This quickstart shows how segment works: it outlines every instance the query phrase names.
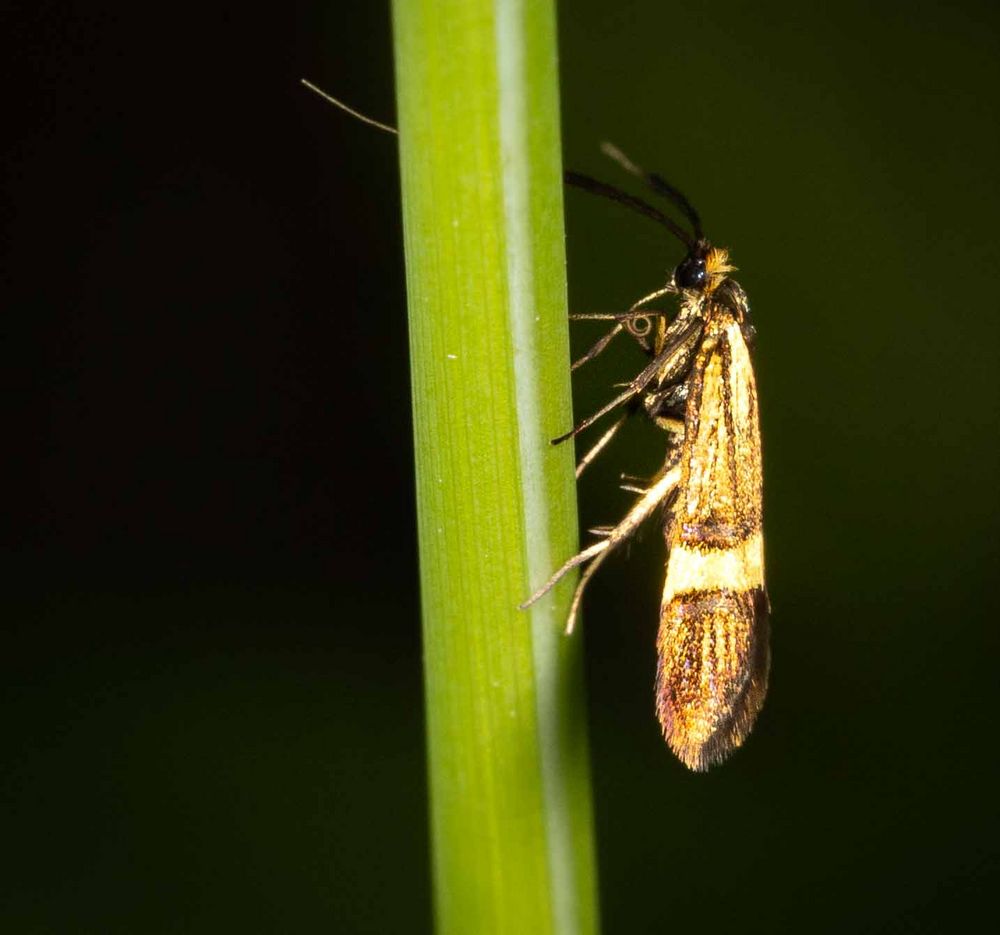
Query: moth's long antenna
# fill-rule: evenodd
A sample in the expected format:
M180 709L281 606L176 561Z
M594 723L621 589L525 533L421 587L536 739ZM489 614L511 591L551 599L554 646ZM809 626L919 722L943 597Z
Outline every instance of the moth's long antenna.
M696 239L701 240L703 236L699 214L683 194L659 175L655 173L648 172L633 162L619 149L610 142L603 142L600 147L602 152L615 161L627 171L642 180L649 188L673 202L685 215L692 225Z
M691 235L672 220L657 209L644 201L608 184L601 182L583 174L568 170L563 173L565 183L621 203L667 227L690 251L695 247L695 241Z
M355 110L305 79L300 79L303 85L327 101L361 121L391 134L398 135L398 131L393 127L366 116Z
M690 251L695 244L690 235L672 220L657 209L640 199L612 186L576 172L567 171L563 174L565 183L621 203L667 227ZM301 84L328 102L364 123L394 135L398 135L398 129L363 114L303 78ZM697 215L683 196L657 176L650 176L647 180L655 180L656 184L650 183L655 190L662 194L669 194L692 221L697 239L701 238L700 222ZM630 171L641 175L641 171L627 160L622 154L609 144L603 144L602 149L609 147L617 154L616 159ZM609 149L604 150L610 155Z

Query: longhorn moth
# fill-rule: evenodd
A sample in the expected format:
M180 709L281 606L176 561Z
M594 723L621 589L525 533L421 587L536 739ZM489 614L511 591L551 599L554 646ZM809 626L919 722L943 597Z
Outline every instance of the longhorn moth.
M587 176L566 171L565 183L623 204L659 222L684 244L687 252L666 285L640 299L622 314L572 316L613 321L611 330L573 365L573 370L597 356L621 332L628 332L651 358L615 398L552 443L566 442L615 410L623 412L580 460L577 477L613 438L631 412L644 412L667 435L665 462L646 487L625 486L639 496L618 525L597 530L598 540L567 561L522 607L532 605L572 569L582 566L565 629L572 633L585 587L609 554L633 536L642 522L660 508L667 555L657 638L656 713L665 739L679 760L699 772L725 760L746 739L763 704L769 674L769 603L765 587L762 527L762 474L757 393L749 349L754 337L746 294L732 277L727 250L713 246L703 235L700 218L685 196L657 174L645 172L609 143L602 145L605 153L675 207L686 220L690 230L644 201ZM648 303L671 294L679 299L675 315L649 309Z

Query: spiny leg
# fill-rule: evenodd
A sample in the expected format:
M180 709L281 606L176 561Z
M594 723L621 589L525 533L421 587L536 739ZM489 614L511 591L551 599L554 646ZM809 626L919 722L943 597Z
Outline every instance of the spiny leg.
M679 326L678 334L669 344L665 345L661 351L626 387L621 393L596 412L576 425L573 429L553 439L550 444L558 444L580 433L602 417L635 397L657 376L661 369L668 366L672 358L682 353L688 340L704 326L701 320L696 318Z
M576 468L576 477L578 480L586 468L600 453L612 439L624 423L630 414L630 412L626 412L619 417L616 421L587 452L580 460Z
M518 610L525 610L534 604L558 583L569 571L601 553L609 547L609 539L603 539L588 547L565 562L563 566L553 574L551 578L529 598L518 606Z
M574 593L564 632L569 636L573 631L585 588L612 549L632 538L643 521L665 501L679 482L681 470L677 463L646 490L622 520L602 542L607 545L594 559L581 576Z
M665 316L664 312L652 309L642 309L643 305L652 300L677 291L671 283L635 301L625 313L593 313L571 314L569 317L571 321L591 320L617 321L617 325L597 342L585 355L572 364L571 370L574 370L598 356L625 327L647 352L649 347L642 341L643 335L638 334L631 325L635 320L652 316Z
M619 485L619 489L627 492L640 493L645 493L646 488L637 484L644 482L642 478L624 473L620 475L620 480L624 482Z
M519 609L525 609L537 601L561 580L572 569L592 559L577 585L564 631L569 635L573 630L585 587L597 569L610 551L633 536L640 525L671 493L679 481L681 470L679 463L674 462L662 471L660 475L635 503L626 515L609 533L607 537L585 549L567 561L543 586L521 605Z
M580 433L610 411L627 402L638 394L655 376L662 362L659 356L649 364L627 385L625 390L595 413L583 420L567 433L552 439L551 444L558 444Z

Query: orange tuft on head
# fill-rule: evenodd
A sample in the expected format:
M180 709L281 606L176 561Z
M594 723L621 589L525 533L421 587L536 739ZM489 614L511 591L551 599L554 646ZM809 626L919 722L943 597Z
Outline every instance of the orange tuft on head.
M707 249L704 254L705 274L704 292L709 295L720 286L726 278L728 273L735 271L736 267L729 264L729 258L728 251L724 248L709 246L706 242L705 246Z
M729 257L728 251L725 248L711 247L705 259L706 269L706 273L711 276L717 276L721 277L738 269L728 263Z

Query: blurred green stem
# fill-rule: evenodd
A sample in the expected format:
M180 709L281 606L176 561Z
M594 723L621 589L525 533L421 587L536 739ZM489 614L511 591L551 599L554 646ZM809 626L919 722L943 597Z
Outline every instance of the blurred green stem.
M560 635L571 585L565 584L525 613L516 608L576 547L576 515L571 446L552 448L547 441L571 424L554 7L551 0L395 0L393 6L414 415L436 918L441 933L589 933L598 927L580 642Z

